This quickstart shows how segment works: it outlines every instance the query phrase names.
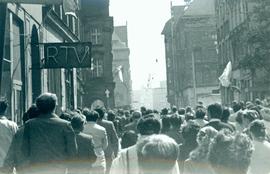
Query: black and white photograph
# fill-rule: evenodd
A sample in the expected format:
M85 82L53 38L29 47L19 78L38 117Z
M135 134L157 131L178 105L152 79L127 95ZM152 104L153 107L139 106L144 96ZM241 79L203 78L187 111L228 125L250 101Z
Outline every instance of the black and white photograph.
M0 0L0 174L270 174L270 0Z

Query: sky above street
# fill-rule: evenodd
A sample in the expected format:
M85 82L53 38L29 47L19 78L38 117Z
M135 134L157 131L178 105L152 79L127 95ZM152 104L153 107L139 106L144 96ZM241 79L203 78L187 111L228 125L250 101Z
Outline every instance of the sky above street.
M114 17L114 26L126 25L127 22L130 53L131 74L133 90L139 89L143 87L147 87L149 76L151 76L151 87L158 87L160 82L161 81L166 80L165 51L164 42L164 38L161 34L163 28L166 22L170 17L170 0L110 0L110 16ZM184 4L183 0L173 0L171 4L176 5Z

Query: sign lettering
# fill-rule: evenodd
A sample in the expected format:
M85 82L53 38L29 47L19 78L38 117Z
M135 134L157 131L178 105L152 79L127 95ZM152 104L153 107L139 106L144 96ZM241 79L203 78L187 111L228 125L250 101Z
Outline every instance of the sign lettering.
M43 68L90 68L91 66L91 46L92 46L90 42L85 42L81 43L48 43L44 44L44 54Z

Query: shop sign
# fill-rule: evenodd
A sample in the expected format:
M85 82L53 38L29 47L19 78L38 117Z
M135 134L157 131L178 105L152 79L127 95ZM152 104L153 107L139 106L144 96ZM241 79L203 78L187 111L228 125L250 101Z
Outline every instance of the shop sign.
M42 68L48 69L61 68L91 68L91 46L92 46L91 42L79 42L75 43L45 43L44 46L44 58L42 61Z

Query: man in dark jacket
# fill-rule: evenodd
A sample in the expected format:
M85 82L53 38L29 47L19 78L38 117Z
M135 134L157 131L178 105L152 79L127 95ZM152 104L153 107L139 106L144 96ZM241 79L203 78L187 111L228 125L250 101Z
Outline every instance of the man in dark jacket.
M36 103L38 109L40 113L39 117L29 120L25 125L22 146L22 150L29 161L29 169L28 173L41 174L48 174L52 173L57 174L64 174L68 167L70 161L76 156L77 152L77 146L74 132L69 122L61 119L54 113L56 108L57 98L55 94L50 93L46 93L41 95L37 98Z
M223 111L222 106L220 104L216 103L209 105L207 109L208 119L209 117L209 123L206 124L205 127L207 126L211 126L212 127L219 131L222 129L226 129L224 128L231 130L229 131L234 131L233 127L231 125L221 122L221 118Z
M118 136L117 135L113 122L109 121L103 119L105 114L104 110L102 108L98 108L94 110L99 113L99 119L97 120L97 124L105 128L106 130L108 141L108 146L106 150L105 150L106 168L106 173L109 173L112 161L118 154L119 146Z
M74 113L71 122L71 124L74 130L76 135L76 139L78 147L78 153L74 159L73 158L72 166L73 166L71 170L69 170L69 174L79 174L77 173L84 174L89 174L90 170L91 170L91 166L96 160L97 156L95 155L94 148L94 144L92 136L84 133L82 133L84 126L86 120L80 114L76 113Z

